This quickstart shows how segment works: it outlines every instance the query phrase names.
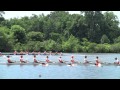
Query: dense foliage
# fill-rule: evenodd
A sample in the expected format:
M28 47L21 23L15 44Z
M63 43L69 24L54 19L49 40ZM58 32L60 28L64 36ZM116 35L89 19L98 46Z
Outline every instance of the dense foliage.
M106 52L115 52L119 53L120 51L120 32L119 21L116 15L115 16L113 12L108 12L103 13L100 11L80 11L80 14L69 14L69 12L63 11L56 11L52 12L46 16L44 14L40 15L37 15L33 14L33 15L29 17L27 16L19 18L21 19L16 18L12 18L8 20L3 17L4 11L0 11L0 51L5 52L17 50L18 51L22 51L20 50L27 51L25 50L32 51L43 51L47 50L67 52L90 52L94 53L95 52L99 53Z

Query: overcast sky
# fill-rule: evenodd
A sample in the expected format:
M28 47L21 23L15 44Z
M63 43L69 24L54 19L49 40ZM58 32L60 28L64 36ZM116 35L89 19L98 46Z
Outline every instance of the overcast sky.
M5 14L3 15L5 19L7 19L14 18L14 17L18 18L26 16L31 16L33 14L39 15L43 13L44 13L44 15L50 14L51 11L5 11ZM120 22L120 11L113 11L115 15L117 15ZM71 14L77 13L75 14L80 14L80 11L69 11L70 15Z

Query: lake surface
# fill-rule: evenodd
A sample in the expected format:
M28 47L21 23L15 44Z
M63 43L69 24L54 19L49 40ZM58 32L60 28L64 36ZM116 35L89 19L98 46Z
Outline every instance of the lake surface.
M0 65L0 79L120 79L120 66L108 65L104 65L101 67L97 67L93 65L77 65L73 66L61 65L50 65L46 66L38 65ZM63 53L62 59L68 61L70 61L71 57L71 55L74 55L75 58L74 59L78 61L83 62L85 54L86 56L87 54L89 60L94 62L96 58L97 55L101 61L104 62L108 62L113 63L115 61L114 59L116 56L119 60L120 58L120 54L118 53ZM49 55L49 59L53 61L58 61L59 55ZM29 60L31 63L33 60L33 55L23 55L24 59ZM46 57L46 55L36 55L37 59L43 61L45 61ZM11 55L11 59L17 61L19 61L20 55ZM1 57L0 58L0 63L2 62L6 62L6 58L7 57L3 56Z

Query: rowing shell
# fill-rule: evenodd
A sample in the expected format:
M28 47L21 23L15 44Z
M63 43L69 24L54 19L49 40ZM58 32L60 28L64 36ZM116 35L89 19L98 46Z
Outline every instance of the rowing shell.
M14 62L16 63L0 63L0 65L38 65L43 63L36 63L32 62L26 63Z
M20 63L22 62L17 61L13 63L0 62L0 65L48 65L46 64L53 65L66 65L67 63L67 61L63 62L63 63L52 61L48 62L44 61L39 61L38 63L32 62Z
M64 65L69 65L67 66L74 65L88 65L86 66L91 65L95 65L95 63L94 62L86 63L78 62L72 63L68 61L62 62L64 63L56 62L51 62L41 61L37 63L33 62L29 62L25 63L18 62L12 63L0 62L0 65L41 65L45 64L54 65L61 65L59 66ZM101 63L102 66L110 66L111 65L120 66L120 64L109 63L105 62L106 63Z
M114 66L120 66L120 64L109 63L105 62L106 63L101 63L102 66L111 66L109 65ZM86 63L82 63L80 61L78 65L95 65L95 63L94 62ZM97 65L96 64L96 66L97 66Z

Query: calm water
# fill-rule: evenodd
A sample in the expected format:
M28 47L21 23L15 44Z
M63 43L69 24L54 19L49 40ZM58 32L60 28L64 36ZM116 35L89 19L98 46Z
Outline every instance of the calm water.
M86 65L88 66L82 65L77 65L73 67L74 66L60 65L48 65L47 67L39 65L33 66L35 65L0 65L0 79L120 79L120 66L108 66L98 67L91 65ZM64 53L64 55L62 57L63 60L69 61L71 59L71 55L73 55L75 56L75 60L83 62L84 56L85 55L89 56L88 57L88 60L93 61L94 61L96 56L99 56L99 59L104 62L109 62L113 63L115 57L119 57L117 58L120 59L120 54L112 53L106 53L102 54L98 53L91 54L85 53ZM58 61L59 55L53 55L49 56L49 59L53 61ZM31 61L33 61L33 56L31 55L24 55L24 59ZM37 55L37 59L40 60L45 61L46 57L46 55ZM18 55L13 55L12 54L11 59L18 61L20 56ZM0 62L6 62L6 57L4 56L2 57L0 57Z

